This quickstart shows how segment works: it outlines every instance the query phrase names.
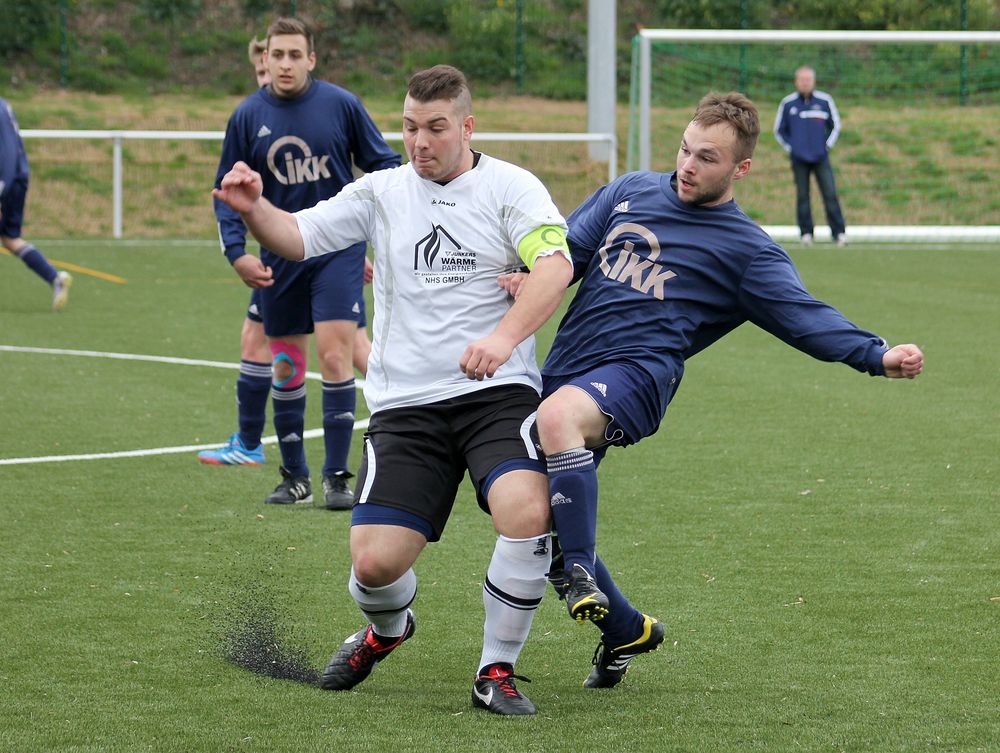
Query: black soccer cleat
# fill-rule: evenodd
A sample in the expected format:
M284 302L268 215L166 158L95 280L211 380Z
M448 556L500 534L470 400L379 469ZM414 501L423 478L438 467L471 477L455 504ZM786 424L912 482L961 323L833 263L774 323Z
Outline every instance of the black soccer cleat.
M604 618L608 613L609 601L606 595L599 590L593 577L580 564L574 564L573 569L567 572L565 591L568 612L572 618L581 623L588 620L595 622Z
M292 476L286 468L282 466L279 469L283 479L271 494L266 497L265 504L291 505L311 503L313 500L311 482L308 476Z
M341 471L334 474L323 476L323 486L326 510L349 510L353 508L354 500L354 494L346 481L353 476L349 472Z
M414 634L415 630L414 614L408 610L406 628L401 636L384 641L375 635L371 624L348 637L326 666L320 680L320 688L327 690L350 690L369 676L377 664L388 656L395 648Z
M568 581L567 574L564 568L564 558L557 532L553 531L550 536L551 560L550 570L545 574L551 587L552 586L560 601L565 598Z
M605 646L603 639L598 645L592 661L593 669L584 682L585 688L611 688L621 682L625 675L632 659L641 654L656 651L664 639L664 627L656 619L644 614L643 631L637 640L612 649Z
M505 716L532 715L536 714L536 706L516 688L515 679L531 682L527 678L514 674L512 665L505 663L495 663L484 668L475 680L472 692L472 702L474 707L483 709L492 713Z

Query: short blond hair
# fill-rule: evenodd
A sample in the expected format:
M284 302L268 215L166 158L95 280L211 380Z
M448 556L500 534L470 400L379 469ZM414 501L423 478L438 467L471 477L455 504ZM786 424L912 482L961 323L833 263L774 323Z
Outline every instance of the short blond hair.
M248 57L251 64L256 65L259 60L263 55L267 48L266 41L259 40L256 36L250 40L248 47Z

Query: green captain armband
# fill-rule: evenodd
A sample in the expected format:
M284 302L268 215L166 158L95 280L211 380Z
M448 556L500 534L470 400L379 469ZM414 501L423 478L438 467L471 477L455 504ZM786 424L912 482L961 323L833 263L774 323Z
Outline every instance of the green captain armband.
M530 270L540 256L550 255L556 252L562 252L566 259L570 260L565 228L557 225L544 225L537 228L524 237L518 246L518 254Z

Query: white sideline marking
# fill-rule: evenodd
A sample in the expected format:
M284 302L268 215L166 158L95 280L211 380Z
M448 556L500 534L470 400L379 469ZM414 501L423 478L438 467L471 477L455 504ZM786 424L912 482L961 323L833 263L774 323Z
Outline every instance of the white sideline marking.
M63 355L152 362L233 369L239 369L239 363L224 362L184 358L110 352L0 345L0 351ZM114 452L0 459L0 466L5 465L122 458L184 453L217 448L222 446L226 443L213 443L211 444L178 446ZM312 429L304 432L304 440L323 436L323 429ZM369 421L367 418L354 422L354 430L367 428ZM262 444L276 444L278 440L275 434L262 438ZM307 372L307 378L321 380L322 376L317 372ZM360 390L364 385L364 379L356 378L356 385Z

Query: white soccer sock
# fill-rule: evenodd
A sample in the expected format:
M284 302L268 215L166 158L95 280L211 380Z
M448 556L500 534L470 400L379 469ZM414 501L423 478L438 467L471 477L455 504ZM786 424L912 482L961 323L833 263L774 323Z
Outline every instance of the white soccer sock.
M528 539L512 539L502 536L498 537L483 589L483 600L485 609L484 642L479 668L498 662L515 664L527 638L535 612L544 594L546 583L546 574L551 564L551 544L548 533Z
M408 608L415 598L417 582L415 573L411 567L399 579L385 586L377 587L365 586L358 581L352 568L348 586L350 593L365 616L373 626L374 632L381 637L396 637L402 635L406 629Z

